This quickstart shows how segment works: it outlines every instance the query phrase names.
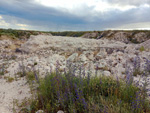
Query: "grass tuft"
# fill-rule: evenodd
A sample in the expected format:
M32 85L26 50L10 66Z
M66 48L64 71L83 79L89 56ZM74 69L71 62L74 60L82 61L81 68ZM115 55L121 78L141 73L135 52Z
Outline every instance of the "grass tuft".
M143 47L142 45L139 49L140 53L141 52L145 51L144 45Z

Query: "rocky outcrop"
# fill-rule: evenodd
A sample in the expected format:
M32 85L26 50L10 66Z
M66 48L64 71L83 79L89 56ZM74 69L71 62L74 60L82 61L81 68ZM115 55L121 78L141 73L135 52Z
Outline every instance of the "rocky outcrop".
M150 50L150 39L144 42L139 45L139 49L141 47L145 47L142 49L146 50Z
M119 41L126 43L141 43L149 39L150 39L150 31L137 31L139 30L135 31L113 31L110 30L106 31L101 31L85 33L82 37L87 38L103 39L105 38L107 39Z
M106 40L108 39L102 40L88 39L78 38L70 37L52 36L46 36L40 35L38 36L31 36L31 38L25 43L21 46L20 50L21 50L28 53L34 53L38 51L42 51L42 50L46 52L51 51L49 50L55 51L60 53L60 52L72 53L78 51L76 52L90 51L97 50L101 48L105 48L120 49L124 49L125 46L127 46L123 43L116 41L114 42L116 43L112 43L112 41Z
M94 38L98 37L99 33L98 35L98 32L92 32L90 33L86 33L81 37L86 38Z

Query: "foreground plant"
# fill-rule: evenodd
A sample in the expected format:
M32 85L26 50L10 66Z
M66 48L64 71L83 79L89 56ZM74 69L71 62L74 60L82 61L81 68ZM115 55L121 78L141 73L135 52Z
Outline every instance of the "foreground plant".
M38 87L36 89L36 93L33 93L34 96L35 94L35 98L32 98L30 104L26 110L27 111L31 113L34 113L40 109L44 110L44 112L49 113L55 113L60 110L62 110L66 113L139 113L150 112L149 103L147 99L148 95L147 94L147 89L146 89L148 82L147 83L147 78L145 75L145 81L142 88L136 86L139 86L133 82L133 72L129 67L126 71L126 80L120 80L117 76L117 80L112 77L101 76L97 75L97 71L95 76L91 76L90 70L86 75L84 67L81 65L82 66L73 65L68 63L68 70L64 69L64 72L60 72L59 69L59 63L57 61L56 72L54 73L51 72L46 74L45 78L39 79L35 70L33 72L27 73L26 74L27 79L31 85L33 80L34 81L38 81L36 83ZM140 63L134 63L134 64L137 70L138 69ZM148 64L145 71L145 73L149 70ZM78 74L77 72L78 69Z
M38 110L41 109L45 111L47 113L55 113L59 110L62 110L68 113L86 113L84 112L91 113L138 113L143 112L146 110L144 109L149 110L146 105L146 102L141 101L137 101L138 98L142 98L137 93L141 90L140 89L131 84L130 85L126 85L126 83L122 81L119 81L109 77L102 77L104 76L98 77L90 77L90 81L88 77L83 77L83 78L76 76L71 76L67 73L66 75L62 74L59 74L53 73L49 75L48 75L43 79L40 80L40 84L37 93L37 98L33 100L30 106L30 112L33 113Z

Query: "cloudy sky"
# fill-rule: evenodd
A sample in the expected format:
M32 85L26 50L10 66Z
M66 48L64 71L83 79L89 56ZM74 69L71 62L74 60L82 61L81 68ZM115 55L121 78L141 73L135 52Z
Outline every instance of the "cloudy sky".
M75 30L79 31L96 30L119 29L146 29L150 30L150 0L0 0L0 28L8 28L19 29L32 30L55 31L62 31L69 30L71 31Z

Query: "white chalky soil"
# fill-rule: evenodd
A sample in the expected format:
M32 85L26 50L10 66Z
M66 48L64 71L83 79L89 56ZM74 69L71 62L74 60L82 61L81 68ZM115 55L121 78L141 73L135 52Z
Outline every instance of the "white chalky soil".
M16 100L20 101L27 97L27 98L30 97L30 90L28 86L24 84L27 82L23 79L23 78L17 81L14 81L10 83L5 81L7 80L3 79L5 78L1 78L0 81L0 113L13 113L13 100L18 99Z

